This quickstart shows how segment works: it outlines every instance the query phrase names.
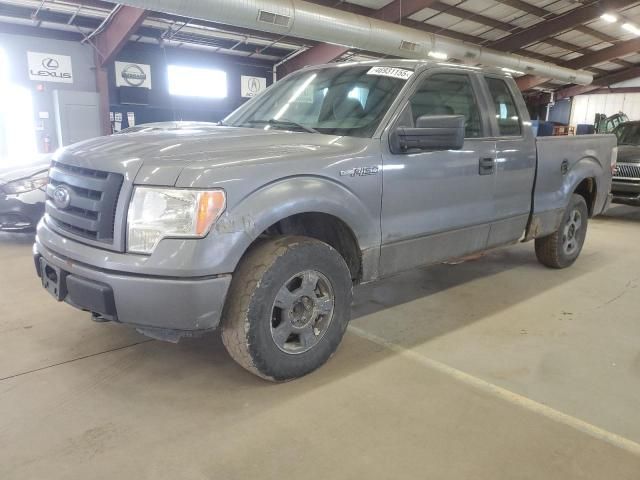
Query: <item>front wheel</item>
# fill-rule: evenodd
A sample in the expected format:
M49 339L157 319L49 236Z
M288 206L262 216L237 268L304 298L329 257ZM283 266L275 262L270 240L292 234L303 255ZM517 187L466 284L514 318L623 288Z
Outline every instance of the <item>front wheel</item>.
M560 269L568 267L572 265L578 257L582 249L586 236L588 221L588 208L585 199L581 195L573 194L564 215L558 230L547 237L539 238L535 240L535 251L539 262L548 267Z
M336 350L343 336L349 320L352 295L352 285L350 272L342 256L330 246L320 241L305 237L280 237L263 243L253 248L243 259L233 277L222 325L222 339L227 350L235 361L254 374L271 381L285 381L303 376L324 364Z

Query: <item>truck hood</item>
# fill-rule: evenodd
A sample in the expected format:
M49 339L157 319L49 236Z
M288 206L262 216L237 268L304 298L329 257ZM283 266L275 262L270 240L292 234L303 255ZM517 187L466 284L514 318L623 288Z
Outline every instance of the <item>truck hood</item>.
M294 158L320 156L327 158L349 147L339 141L342 137L328 135L259 128L213 127L200 128L197 124L179 127L100 137L72 145L59 152L53 160L99 170L105 170L124 174L131 179L135 178L136 183L162 185L173 185L184 168L219 168L233 166L279 162Z
M619 145L618 148L618 154L617 161L623 163L635 163L640 164L640 145Z

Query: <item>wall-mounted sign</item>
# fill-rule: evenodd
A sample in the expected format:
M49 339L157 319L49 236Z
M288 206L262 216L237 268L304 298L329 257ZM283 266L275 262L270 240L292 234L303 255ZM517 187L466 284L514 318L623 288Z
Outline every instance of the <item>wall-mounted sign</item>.
M70 56L33 52L27 52L28 59L29 79L37 81L46 82L73 83L72 61Z
M261 77L245 76L241 76L241 96L247 98L253 97L261 92L266 89L266 78Z
M151 89L151 72L150 65L133 63L121 62L116 61L115 66L116 86L138 87Z

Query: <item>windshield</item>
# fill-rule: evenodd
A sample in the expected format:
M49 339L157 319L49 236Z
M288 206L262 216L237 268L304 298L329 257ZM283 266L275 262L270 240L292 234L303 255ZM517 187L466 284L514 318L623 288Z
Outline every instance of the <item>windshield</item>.
M267 129L274 128L361 137L369 137L373 134L387 110L413 72L409 70L395 68L363 66L364 67L335 67L299 73L277 83L267 92L225 119L224 125Z
M634 123L630 124L622 125L614 131L618 139L618 145L640 145L640 123Z

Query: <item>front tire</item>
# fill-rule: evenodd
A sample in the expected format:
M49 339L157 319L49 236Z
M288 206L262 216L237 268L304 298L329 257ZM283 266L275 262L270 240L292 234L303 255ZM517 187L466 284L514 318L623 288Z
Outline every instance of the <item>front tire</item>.
M254 374L271 381L285 381L301 377L315 370L325 363L337 349L349 322L352 294L352 285L350 272L342 256L330 246L320 241L305 237L280 237L257 245L245 255L233 277L222 323L222 340L231 357L240 365Z
M559 269L566 268L572 265L580 255L586 236L588 224L588 208L585 199L581 195L573 194L565 212L558 231L548 236L541 238L535 239L535 249L537 258L540 263L548 267Z

